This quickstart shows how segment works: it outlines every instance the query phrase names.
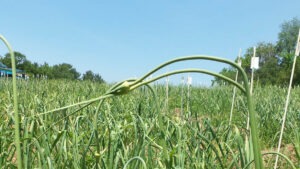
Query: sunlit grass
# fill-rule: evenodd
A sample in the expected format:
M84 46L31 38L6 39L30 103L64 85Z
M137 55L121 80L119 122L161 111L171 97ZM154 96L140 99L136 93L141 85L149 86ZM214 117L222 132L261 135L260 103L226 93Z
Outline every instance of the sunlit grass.
M227 126L229 119L231 87L220 87L210 88L192 87L191 92L191 112L187 112L185 105L180 117L178 111L181 105L181 97L186 105L186 96L178 97L182 89L178 86L170 86L169 99L169 110L164 109L165 89L163 85L153 87L157 93L156 98L152 97L151 92L145 87L123 96L109 99L102 105L101 110L97 110L97 104L93 104L76 112L77 108L71 108L40 116L35 116L45 111L98 97L106 92L109 86L90 82L53 80L49 81L29 80L31 81L18 81L18 87L19 111L21 115L21 134L23 165L26 168L94 168L97 160L99 168L129 168L140 168L144 166L151 168L242 168L251 161L250 151L247 147L251 141L245 138L249 133L245 130L246 106L239 93L234 113L233 126ZM258 124L260 136L264 151L272 151L277 142L276 137L281 107L280 102L284 99L285 91L278 87L258 88L255 91L256 110L260 116ZM0 164L1 168L16 166L14 139L14 132L11 80L0 79L1 106L0 127ZM299 154L299 138L294 130L295 126L299 126L299 102L293 101L290 106L290 112L288 119L290 125L285 132L284 145L294 144L296 149ZM292 100L296 100L300 92L300 88L294 88ZM96 111L100 111L97 117L97 128L94 130L94 116ZM294 163L299 165L299 155L291 158ZM271 163L275 159L268 156L266 163ZM290 166L281 159L282 165ZM93 133L97 130L97 140ZM291 157L292 153L286 155Z

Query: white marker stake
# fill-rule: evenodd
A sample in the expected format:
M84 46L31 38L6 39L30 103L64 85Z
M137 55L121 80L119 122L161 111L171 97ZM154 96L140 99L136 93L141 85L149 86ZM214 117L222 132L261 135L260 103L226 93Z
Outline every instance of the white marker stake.
M253 57L251 59L251 67L250 65L251 71L251 83L250 94L252 94L253 90L253 84L254 70L259 68L258 63L259 63L259 59L260 58L256 57L256 47L254 47L253 50L254 50L253 53Z
M192 83L192 76L191 78L188 74L187 80L188 90L188 94L187 98L188 96L187 101L187 111L190 112L190 87Z
M293 63L291 75L290 80L287 96L285 106L283 119L282 117L282 125L280 135L278 146L277 152L278 152L279 154L280 150L282 139L283 134L285 125L286 118L288 106L289 105L290 93L293 80L294 73L296 62L297 56L299 56L300 48L300 30L299 28L299 32L296 46L295 55ZM278 158L279 157L277 154L275 163L274 168L275 169L277 168Z
M166 79L166 110L168 110L168 92L169 88L168 90L169 82L169 75Z
M232 119L233 113L233 111L235 99L236 92L236 88L234 85L233 91L233 95L231 109L230 114L229 125L230 127ZM241 56L241 48L239 51L238 61L238 65L241 66L242 63L240 58ZM238 76L238 69L236 72L235 82L237 82Z
M181 91L182 89L181 94L181 106L180 119L182 117L183 113L183 106L184 102L183 104L184 100L184 78L182 75L181 82L181 86L182 84L181 89L182 87Z

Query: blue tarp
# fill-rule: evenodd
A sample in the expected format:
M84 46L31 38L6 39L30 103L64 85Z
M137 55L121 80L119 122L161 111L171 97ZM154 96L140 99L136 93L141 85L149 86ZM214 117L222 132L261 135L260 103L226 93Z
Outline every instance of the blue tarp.
M12 75L12 69L1 69L0 67L0 74L2 75L3 74L8 75ZM21 70L17 69L16 72L19 73L25 73Z
M12 69L11 68L7 68L6 64L5 66L1 61L0 64L0 76L12 75ZM16 69L16 72L19 73L26 73L22 70Z
M10 70L0 70L0 72L2 76L5 75L12 75L12 71Z

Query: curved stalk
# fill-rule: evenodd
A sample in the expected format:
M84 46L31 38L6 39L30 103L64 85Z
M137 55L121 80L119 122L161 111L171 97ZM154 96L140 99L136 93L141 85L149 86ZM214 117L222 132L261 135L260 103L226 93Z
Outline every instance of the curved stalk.
M133 90L139 87L150 83L158 80L165 77L177 74L186 73L201 73L210 75L215 76L221 78L226 81L234 85L240 89L243 93L246 93L245 89L239 84L231 79L227 77L220 74L214 73L206 70L198 69L182 69L184 70L179 70L166 73L154 78L144 82L142 82L131 87L131 90Z
M149 72L145 75L136 81L135 81L133 85L134 85L141 82L151 75L152 74L156 72L164 67L165 67L171 64L178 62L186 61L191 60L209 60L224 63L228 64L238 69L239 72L243 71L243 69L237 64L229 60L221 58L210 56L200 55L197 55L193 56L186 56L174 59L164 63L160 65L154 69Z
M137 156L135 157L134 157L128 160L124 166L123 169L126 169L130 162L131 162L135 160L139 160L142 164L143 168L145 168L146 169L147 167L145 162L141 157Z
M18 109L17 89L16 84L16 68L14 52L13 51L10 44L8 42L1 34L0 37L0 38L4 43L8 49L11 57L12 70L13 88L14 106L14 113L15 131L15 144L17 151L17 163L18 169L22 169L22 161L21 154L20 135L20 123Z

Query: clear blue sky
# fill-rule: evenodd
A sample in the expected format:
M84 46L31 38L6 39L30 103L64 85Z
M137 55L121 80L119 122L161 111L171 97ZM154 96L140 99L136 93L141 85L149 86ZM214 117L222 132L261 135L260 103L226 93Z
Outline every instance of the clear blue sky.
M114 82L137 76L137 78L161 63L176 57L199 54L218 56L233 60L237 55L240 48L244 51L259 42L276 42L280 26L283 22L299 16L300 0L289 0L285 1L277 0L255 0L243 1L239 0L181 1L154 0L150 1L99 1L93 0L89 1L69 0L60 1L56 0L28 0L24 1L6 0L0 0L0 33L7 38L15 50L25 54L30 61L41 63L47 62L51 65L65 62L73 65L79 72L83 73L88 70L98 73L108 82ZM196 67L209 69L216 72L220 71L224 65L207 62L192 63L188 62L177 66L169 68L163 71L168 71L178 68ZM192 81L205 84L210 83L211 77L197 75ZM1 43L0 48L0 55L4 55L7 51Z

